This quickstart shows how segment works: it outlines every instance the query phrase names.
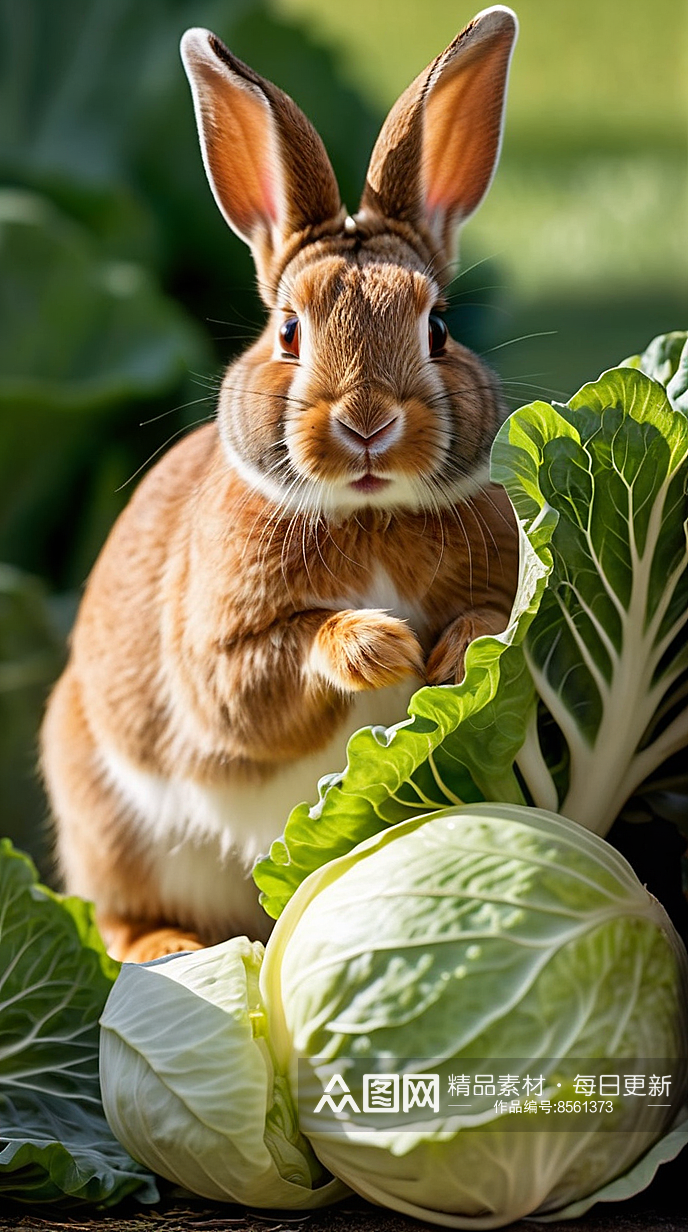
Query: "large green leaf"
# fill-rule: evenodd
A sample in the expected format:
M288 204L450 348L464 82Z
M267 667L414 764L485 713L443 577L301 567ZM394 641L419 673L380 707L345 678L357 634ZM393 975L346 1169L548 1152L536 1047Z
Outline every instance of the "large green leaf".
M0 563L0 797L2 801L4 833L30 850L30 854L40 860L42 834L32 834L30 824L33 817L43 815L45 807L43 794L36 771L35 735L44 705L47 688L59 670L63 659L62 637L48 606L45 590L38 579Z
M534 803L557 810L604 835L627 799L671 754L688 744L688 558L685 551L688 513L688 418L671 405L664 387L639 371L618 367L585 387L563 408L537 403L518 411L502 428L493 451L493 474L505 486L526 529L545 510L554 509L559 518L552 537L553 570L526 643L526 660L541 702L539 726L516 761ZM543 763L554 759L567 763L558 783Z
M2 256L0 291L0 413L3 421L21 414L42 412L46 423L57 410L73 414L96 410L129 398L155 395L175 385L187 365L204 353L199 331L175 302L163 296L149 272L137 264L108 261L87 230L65 217L43 197L7 189L0 191L0 252Z
M9 1198L31 1202L52 1201L66 1197L108 1206L133 1193L144 1203L158 1200L154 1178L129 1157L110 1131L102 1110L98 1073L99 1017L120 966L108 958L94 923L90 905L76 898L62 898L39 884L30 861L3 839L0 843L0 1193Z
M188 369L208 363L208 351L198 328L175 302L163 294L148 270L140 265L108 260L91 234L38 195L6 189L0 191L0 556L33 569L41 567L56 520L73 494L76 477L100 455L114 416L146 399L157 398L178 388Z

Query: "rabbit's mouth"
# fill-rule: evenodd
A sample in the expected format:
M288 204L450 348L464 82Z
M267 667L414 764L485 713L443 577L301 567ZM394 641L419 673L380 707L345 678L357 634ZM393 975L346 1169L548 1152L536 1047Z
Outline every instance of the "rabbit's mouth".
M380 491L391 482L389 479L378 476L371 473L366 473L359 479L351 482L348 486L356 492L370 493Z

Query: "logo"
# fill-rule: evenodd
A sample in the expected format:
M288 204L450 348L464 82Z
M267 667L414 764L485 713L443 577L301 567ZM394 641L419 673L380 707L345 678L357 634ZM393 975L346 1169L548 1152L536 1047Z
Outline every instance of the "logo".
M373 1073L363 1075L363 1113L397 1113L401 1110L406 1113L416 1109L428 1108L436 1114L440 1111L440 1074L388 1074ZM325 1088L324 1093L313 1110L316 1115L326 1106L337 1116L342 1116L347 1110L360 1115L361 1110L355 1100L347 1083L340 1074L334 1074Z
M355 1113L360 1114L360 1110L355 1101L346 1082L339 1074L334 1074L326 1086L324 1093L314 1110L314 1114L319 1112L327 1105L336 1115L340 1115L347 1106ZM338 1086L341 1096L339 1103L335 1103L332 1093Z

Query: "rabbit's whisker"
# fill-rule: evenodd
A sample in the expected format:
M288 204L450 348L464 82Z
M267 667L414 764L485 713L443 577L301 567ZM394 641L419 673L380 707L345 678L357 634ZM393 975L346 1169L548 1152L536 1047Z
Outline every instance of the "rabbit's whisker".
M143 427L159 421L168 416L191 406L210 401L211 396L209 393L200 397L168 409L150 418L140 422L138 426Z
M491 284L483 284L479 286L472 286L468 287L464 290L452 292L448 298L448 307L455 306L467 296L492 290L503 291L507 289L506 283L493 283ZM485 306L492 307L497 307L492 302Z
M252 541L253 532L258 522L264 518L264 511L260 508L245 538L244 545L240 559L244 560L248 547ZM283 515L282 507L278 504L274 507L265 524L258 542L259 550L265 535L271 524L275 519L279 520ZM289 457L280 458L267 472L268 476L282 467L289 468ZM254 497L254 493L249 488L239 509L243 509L245 503Z
M141 472L145 470L151 462L175 440L179 437L187 434L194 428L204 423L209 422L215 418L215 411L210 414L200 418L187 425L183 426L168 437L133 473L130 477L115 489L116 493L120 492L136 479Z
M510 386L517 386L522 387L525 392L531 390L537 393L542 393L551 397L555 397L561 399L566 399L567 392L550 386L540 385L530 381L508 378L503 380L503 384L507 392L507 396L514 399L523 395L515 393L511 394L508 391Z
M511 528L512 522L498 506L495 502L488 489L481 490L481 498L487 502L493 510L496 516L505 527ZM474 509L474 513L478 516L483 517L477 510ZM497 554L500 554L499 548L497 548Z
M324 555L320 544L318 532L319 526L323 526L327 537L334 543L334 539L329 531L326 520L322 518L319 512L313 526L313 535L316 548L319 557L327 573L336 581L338 580L336 575L328 563Z
M432 476L422 476L413 486L420 490L420 500L425 494L430 502L434 519L437 523L440 531L440 542L436 565L429 584L431 586L438 573L444 558L445 546L445 527L444 516L445 510L440 507L440 503L435 494ZM424 531L427 524L427 511L424 507Z
M466 267L461 267L447 285L447 288L451 287L454 283L460 280L485 263L498 259L503 254L500 252L488 254Z
M285 490L282 502L276 503L274 511L268 522L274 521L274 526L267 547L269 552L276 529L286 516L291 506L291 496L295 490L298 494L299 489L307 484L307 479L303 476L296 474L290 485ZM300 500L296 512L292 514L282 550L284 552L286 541L295 518L300 511Z
M303 503L303 495L299 500L297 507L289 522L280 553L280 567L283 580L288 594L292 595L290 582L286 572L286 558L300 521ZM309 583L313 584L305 557L304 562ZM305 487L306 481L303 477L298 477L299 487ZM303 554L303 541L301 548Z
M554 330L542 331L531 333L506 340L501 343L480 352L481 358L494 352L527 340L545 337L552 337L557 335L559 331Z

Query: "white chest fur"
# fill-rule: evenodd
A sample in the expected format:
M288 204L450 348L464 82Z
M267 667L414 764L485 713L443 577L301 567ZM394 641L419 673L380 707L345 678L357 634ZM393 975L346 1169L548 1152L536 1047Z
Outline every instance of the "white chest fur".
M354 593L332 602L331 606L336 610L351 608L362 609L381 609L387 611L392 615L407 622L421 640L427 631L428 621L424 608L419 603L408 600L400 595L391 577L381 565L377 565L361 584L361 588Z
M220 938L236 932L258 936L266 934L266 918L258 906L256 892L249 875L256 857L268 850L272 841L281 833L291 808L302 801L316 802L318 779L345 767L348 737L364 725L388 726L403 719L416 683L411 680L392 687L357 694L345 722L326 747L280 769L270 780L259 784L209 785L178 777L166 778L144 771L111 749L101 752L101 763L105 773L135 821L137 839L142 843L165 913ZM420 611L402 603L387 575L379 569L364 592L331 605L336 608L381 607L406 620L422 635Z

